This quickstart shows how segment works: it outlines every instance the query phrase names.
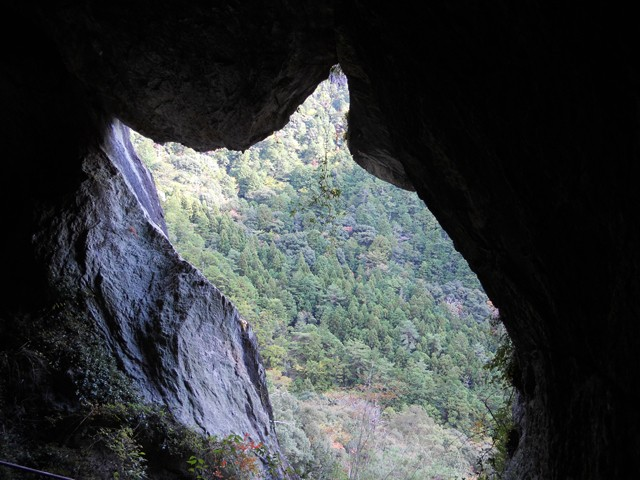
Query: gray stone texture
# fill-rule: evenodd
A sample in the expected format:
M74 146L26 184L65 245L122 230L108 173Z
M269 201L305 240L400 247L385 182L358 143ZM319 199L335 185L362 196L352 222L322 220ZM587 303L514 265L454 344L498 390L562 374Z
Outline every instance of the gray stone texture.
M4 266L13 281L6 288L2 314L34 306L47 293L47 270L54 268L96 290L96 304L91 306L114 350L151 398L169 399L183 418L207 428L205 417L215 409L221 421L268 430L268 404L258 400L259 360L244 361L247 343L234 321L235 312L197 272L180 262L163 235L155 199L117 162L107 163L115 117L157 141L178 141L201 151L223 146L242 150L280 127L337 61L349 79L351 101L349 144L357 163L385 180L418 192L475 271L500 313L515 345L519 364L518 444L506 478L555 479L626 479L640 446L640 421L634 389L640 377L640 294L638 154L639 35L633 11L605 3L440 1L409 5L362 2L175 2L169 1L85 2L10 3L3 20L15 27L2 29L2 95L5 174L2 191ZM72 262L60 262L63 241L45 236L46 229L68 239ZM248 402L217 393L227 385L252 395ZM195 343L205 357L192 358L185 352ZM204 405L204 397L220 404L219 409Z

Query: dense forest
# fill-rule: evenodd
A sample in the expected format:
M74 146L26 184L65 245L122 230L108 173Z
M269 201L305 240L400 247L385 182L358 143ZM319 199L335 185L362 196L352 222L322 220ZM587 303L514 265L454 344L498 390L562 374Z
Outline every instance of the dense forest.
M509 392L497 371L490 368L496 352L504 347L505 336L496 311L463 258L418 196L374 178L355 163L346 148L349 89L338 71L299 108L285 128L244 152L220 150L200 154L179 144L158 145L134 132L132 138L135 148L152 173L159 189L172 242L183 257L204 273L231 300L256 332L267 373L279 438L290 463L304 479L424 479L475 478L490 471L492 461L499 468L500 446L493 443L508 403Z

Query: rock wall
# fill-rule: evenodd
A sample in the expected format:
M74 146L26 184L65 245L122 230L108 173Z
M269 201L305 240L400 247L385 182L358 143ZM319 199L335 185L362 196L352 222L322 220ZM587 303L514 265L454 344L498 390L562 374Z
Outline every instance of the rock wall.
M194 332L212 322L236 340L228 352L241 352L241 336L231 310L189 267L173 260L152 198L143 199L129 175L104 187L113 190L111 218L92 208L89 198L107 190L86 191L83 215L51 230L76 242L70 265L52 263L62 250L48 250L46 236L33 243L42 218L53 220L86 180L119 171L95 160L108 155L114 116L157 141L176 140L201 151L222 146L244 149L281 126L338 60L349 79L351 100L349 144L356 160L373 174L419 193L471 265L499 310L514 342L519 366L518 442L507 478L624 479L640 444L640 417L635 406L638 363L640 282L638 158L639 36L632 13L598 1L588 4L440 1L414 7L353 1L340 2L191 2L187 5L163 1L85 2L49 2L44 6L11 3L6 17L29 42L4 37L3 99L8 175L4 180L5 264L16 275L3 303L4 312L23 306L47 290L47 271L52 268L87 282L96 293L96 303L88 306L101 321L113 347L141 384L149 379L148 398L171 398L180 413L207 428L197 393L182 398L177 387L191 382L187 363L174 372L167 358L180 358ZM210 353L230 374L236 366L232 353ZM243 388L254 389L253 407L260 404L249 372ZM92 223L112 227L110 233L90 230ZM191 302L202 307L202 316L187 308ZM184 338L174 327L188 325ZM167 289L176 291L176 298L166 298ZM251 414L238 420L249 426Z
M101 331L122 368L146 401L167 406L182 423L204 433L225 436L231 433L246 433L277 451L278 445L272 423L272 413L267 393L264 373L251 326L241 324L237 309L202 274L178 255L161 229L163 218L152 219L129 184L137 178L125 177L132 171L147 173L128 142L128 128L115 121L100 150L88 155L82 165L88 178L80 184L70 208L59 211L34 238L39 252L49 267L51 278L63 281L74 280L78 290L85 292L86 310Z

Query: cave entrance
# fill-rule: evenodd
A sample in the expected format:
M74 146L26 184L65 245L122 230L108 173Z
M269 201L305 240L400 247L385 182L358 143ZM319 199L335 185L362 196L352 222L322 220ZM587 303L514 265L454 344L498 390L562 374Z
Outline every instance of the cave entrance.
M507 391L487 366L506 343L498 314L463 258L418 196L371 176L353 161L346 146L346 121L349 104L346 78L336 71L298 109L286 127L242 153L223 149L201 154L179 144L158 145L132 131L132 141L138 153L152 173L162 201L171 240L182 256L195 266L232 301L256 333L267 372L277 431L284 451L292 465L315 478L383 478L392 470L397 478L469 477L477 472L477 459L491 455L492 433L507 410Z

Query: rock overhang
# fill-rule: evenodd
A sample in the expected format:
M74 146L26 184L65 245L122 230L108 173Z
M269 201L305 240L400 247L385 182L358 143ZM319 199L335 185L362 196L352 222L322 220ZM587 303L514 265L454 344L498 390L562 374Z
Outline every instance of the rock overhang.
M603 464L613 469L637 441L632 431L640 420L625 408L624 387L638 379L634 361L636 329L630 320L637 317L639 259L634 247L639 237L634 208L640 203L633 179L637 179L637 62L633 56L636 29L604 8L585 7L578 12L564 3L552 12L534 3L520 6L431 3L425 13L390 5L371 6L359 1L304 4L292 3L227 2L213 7L205 3L121 2L105 5L88 1L71 4L52 3L36 10L80 92L76 109L93 108L98 118L114 116L156 141L177 141L202 151L223 146L242 150L284 125L290 115L338 61L349 79L352 106L349 145L357 162L374 174L404 188L415 188L455 242L501 311L518 350L528 388L523 392L522 441L512 475L539 467L542 476L562 476L564 472L579 472L585 478L598 478ZM583 454L567 460L578 443ZM603 394L589 403L586 394L599 391ZM597 434L586 432L588 422L595 422ZM569 415L567 404L579 406Z

